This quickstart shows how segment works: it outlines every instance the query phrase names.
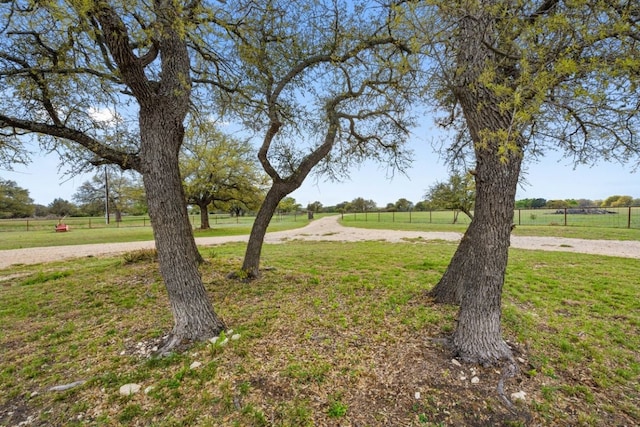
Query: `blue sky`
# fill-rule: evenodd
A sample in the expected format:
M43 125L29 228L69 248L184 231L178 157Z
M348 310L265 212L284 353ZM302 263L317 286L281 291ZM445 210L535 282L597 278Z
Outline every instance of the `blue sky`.
M405 176L396 172L394 179L387 178L389 173L384 166L368 163L352 170L351 179L340 183L329 182L310 176L300 189L291 194L303 206L316 200L327 206L361 197L374 200L380 208L403 197L415 203L421 200L426 189L437 181L445 181L448 176L448 169L433 150L429 142L416 136L409 143L415 154L415 161ZM607 163L600 163L593 167L581 165L575 169L569 160L564 160L552 155L527 166L526 184L518 189L517 198L538 198L553 199L580 198L598 200L617 194L640 198L640 173L631 173L631 166ZM14 181L21 187L29 190L30 196L37 204L48 205L57 197L72 201L72 196L85 181L89 180L91 176L64 177L62 171L58 171L58 160L56 155L41 155L33 157L33 162L27 167L15 166L15 171L0 170L0 177Z

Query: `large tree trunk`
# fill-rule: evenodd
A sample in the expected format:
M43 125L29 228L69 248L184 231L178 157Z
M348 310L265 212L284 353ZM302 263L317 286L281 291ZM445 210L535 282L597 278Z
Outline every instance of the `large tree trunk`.
M449 281L456 298L460 298L460 308L457 328L453 336L453 344L456 352L463 360L475 363L490 364L502 359L511 359L511 351L502 338L501 327L501 296L507 264L516 187L520 169L520 157L514 157L503 163L495 154L485 150L478 150L477 191L475 215L443 279Z
M288 194L298 188L294 185L291 185L292 189L287 188L286 184L282 183L276 183L269 190L256 216L248 242L243 263L242 270L249 280L259 277L259 267L261 255L261 251L268 226L275 212L280 201Z
M474 363L491 364L503 359L512 359L512 352L502 338L501 327L501 297L507 263L515 196L520 170L524 141L515 128L511 110L503 106L503 100L491 88L484 86L480 77L486 69L496 63L495 53L487 47L493 44L491 37L491 19L483 16L484 10L477 10L478 16L467 15L461 19L458 36L461 48L457 59L460 72L454 92L463 112L474 146L476 161L475 177L476 183L476 202L474 216L444 276L431 293L438 301L460 303L458 324L452 338L453 347L462 360ZM509 80L499 68L495 68L497 83L504 84Z
M206 230L210 229L209 217L208 208L209 203L202 203L198 204L200 211L200 220L201 224L200 227L202 230Z
M179 118L171 117L170 108L159 108L149 111L141 111L141 125L143 177L158 256L160 271L164 280L174 318L174 326L169 339L162 351L168 351L182 343L203 340L216 335L226 327L223 320L216 315L204 288L198 268L202 259L196 246L188 216L178 164L178 149L181 145L184 131L182 123Z

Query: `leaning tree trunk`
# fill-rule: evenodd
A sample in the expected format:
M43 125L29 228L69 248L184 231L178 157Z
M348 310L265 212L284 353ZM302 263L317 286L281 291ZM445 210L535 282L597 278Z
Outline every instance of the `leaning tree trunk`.
M507 264L516 188L520 169L520 156L514 156L504 163L494 153L487 150L477 150L476 155L478 156L476 208L474 217L447 271L443 280L451 280L455 288L456 297L460 297L460 308L457 327L453 335L453 347L462 360L475 363L490 364L502 359L511 359L511 351L502 338L501 325L501 298ZM455 260L463 260L458 264L454 264Z
M476 202L474 216L444 276L431 293L439 301L460 302L460 308L457 327L452 338L453 347L462 360L474 363L491 364L503 359L512 359L512 352L502 338L501 325L501 297L507 263L516 190L520 171L524 141L514 125L512 110L504 107L504 103L510 101L497 95L493 89L484 85L481 76L489 67L494 72L496 85L508 84L507 68L496 68L495 52L488 47L494 45L491 17L484 15L485 9L478 9L476 17L470 13L461 19L457 36L461 46L457 59L459 71L454 93L462 109L474 147L476 158L475 180L476 184Z
M200 341L216 335L226 327L223 320L216 315L204 288L198 268L201 258L194 240L187 212L184 193L178 165L178 148L182 141L184 129L181 121L164 116L169 109L157 108L151 112L141 111L142 158L143 178L159 261L160 271L164 280L174 318L174 325L170 337L163 350L168 351L183 342Z
M281 200L295 188L290 190L286 189L284 183L275 183L268 192L256 216L250 235L245 253L242 270L247 276L247 279L254 279L260 276L259 267L262 247L268 226Z

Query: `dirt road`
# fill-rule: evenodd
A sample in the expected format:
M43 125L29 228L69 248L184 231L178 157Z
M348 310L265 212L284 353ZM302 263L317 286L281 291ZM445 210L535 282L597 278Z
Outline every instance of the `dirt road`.
M265 242L270 244L281 243L293 240L320 241L359 241L376 240L392 242L404 242L415 239L458 241L462 235L454 232L433 232L382 230L375 230L341 226L338 222L338 216L329 216L314 221L302 228L270 233L266 235ZM0 251L0 269L15 264L33 264L89 256L111 255L155 246L153 241L140 242L114 243L32 248ZM522 249L571 252L614 256L640 259L640 241L594 240L548 237L511 236L511 247ZM199 246L209 246L232 242L247 242L248 236L233 236L197 238L196 241Z

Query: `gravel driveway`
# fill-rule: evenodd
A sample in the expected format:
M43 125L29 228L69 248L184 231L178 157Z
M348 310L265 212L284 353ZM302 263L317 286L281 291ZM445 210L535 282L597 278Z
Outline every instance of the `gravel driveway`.
M376 240L392 242L401 242L414 239L459 241L462 235L454 232L428 232L366 229L342 226L338 222L339 216L327 216L313 221L308 225L302 228L269 233L265 236L265 243L281 243L292 240L325 241L359 241ZM66 246L31 248L0 251L0 268L5 268L13 264L33 264L89 256L111 255L141 249L155 247L154 241L141 242L112 243ZM640 241L591 240L551 237L511 236L511 246L519 249L573 252L614 256L640 259ZM199 246L208 246L232 242L245 242L249 239L247 235L241 236L207 237L195 239Z

